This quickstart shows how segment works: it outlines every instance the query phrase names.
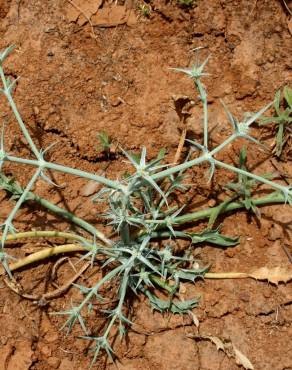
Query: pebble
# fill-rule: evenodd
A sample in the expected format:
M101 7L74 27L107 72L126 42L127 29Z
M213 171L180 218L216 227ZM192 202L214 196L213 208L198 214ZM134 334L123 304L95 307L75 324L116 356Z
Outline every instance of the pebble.
M44 338L47 343L51 343L56 342L59 338L59 337L58 333L50 332L48 332L45 336Z
M60 366L59 365L59 370L74 370L74 367L73 362L65 358L65 359L62 360Z
M236 254L236 250L234 248L230 248L230 249L225 250L225 255L230 258L233 258Z
M249 78L247 77L242 80L236 96L237 99L242 99L248 96L251 96L255 92L257 84L257 81L251 78Z
M283 232L282 228L279 224L275 223L271 225L271 227L268 234L268 238L270 241L274 241L283 237Z
M96 193L100 187L100 184L95 181L91 180L81 189L80 194L82 196L83 196L87 197L92 195Z
M270 298L272 295L272 293L269 287L267 289L266 287L263 291L263 294L265 298Z
M51 356L52 352L50 348L47 344L43 343L42 342L39 346L39 349L42 354L47 358Z
M243 292L239 294L239 298L244 302L249 302L250 300L250 296L247 292Z
M49 357L47 360L47 364L51 367L49 368L57 369L59 367L61 360L59 358L55 357Z
M210 207L214 207L216 205L216 201L214 199L210 199L208 202L208 206Z

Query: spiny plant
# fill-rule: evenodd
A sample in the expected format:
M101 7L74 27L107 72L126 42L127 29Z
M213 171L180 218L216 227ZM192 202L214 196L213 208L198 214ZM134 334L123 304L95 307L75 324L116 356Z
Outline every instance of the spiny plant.
M188 300L180 300L179 293L180 283L186 281L195 282L196 279L206 276L209 267L194 259L192 252L194 244L204 242L212 243L221 246L232 246L238 244L238 238L232 238L221 234L219 228L214 229L213 225L219 214L238 209L247 208L256 212L258 206L275 203L292 203L292 193L291 186L286 186L266 176L262 176L249 171L245 163L246 152L242 151L238 167L219 160L217 156L222 150L237 139L243 138L257 144L257 139L250 136L250 126L269 108L270 104L253 115L240 120L235 117L225 108L233 133L217 146L211 148L209 140L207 94L201 78L207 75L204 71L208 58L201 63L197 63L190 68L174 68L175 72L180 72L191 78L200 96L203 110L203 142L190 141L191 151L183 163L164 164L164 156L161 152L157 158L147 161L146 149L142 148L140 155L135 156L122 149L123 154L132 166L133 172L115 180L46 160L46 154L49 149L38 149L23 121L12 96L16 81L6 77L3 67L4 62L14 47L10 47L0 53L0 77L2 81L2 92L9 104L35 159L14 156L6 151L3 128L0 145L1 187L14 195L15 205L3 224L0 251L0 260L8 276L13 279L12 271L29 263L51 255L71 251L86 251L81 260L89 260L92 266L102 260L103 277L97 279L92 286L74 285L84 296L79 302L72 302L66 310L53 314L67 317L63 327L69 333L77 323L83 332L82 338L92 341L93 365L102 349L110 358L115 357L112 346L113 336L118 332L123 338L132 321L127 313L127 300L130 293L145 295L153 308L161 312L186 313L198 305L198 296ZM103 202L105 211L102 216L112 228L112 239L106 236L94 226L33 193L32 189L39 177L53 184L47 174L48 170L69 174L102 184L102 188L93 198L93 202ZM213 178L216 168L222 168L232 172L238 176L238 183L228 186L236 194L215 207L190 213L185 212L185 207L174 206L173 195L187 189L186 180L186 170L204 163L209 163L209 181ZM40 230L27 233L17 233L12 222L25 201L35 201L53 212L70 220L86 231L91 237L53 231ZM12 262L13 258L4 246L9 240L30 237L61 237L74 240L74 244L56 247L47 254L43 251L30 258ZM35 168L34 174L25 187L21 187L16 180L6 177L2 169L11 163L15 163ZM95 305L109 303L109 308L102 311L108 320L104 329L90 330L85 317L88 313L93 315ZM198 219L209 219L209 227L200 233L186 232L183 227ZM189 247L184 252L176 253L172 247L172 242L179 239L189 239ZM262 184L273 190L269 194L262 197L252 197L253 188ZM106 295L108 284L115 288L116 298L110 303ZM158 289L168 294L167 299L163 299L157 295ZM164 241L157 246L159 240Z
M275 94L274 104L274 108L276 115L272 117L267 117L262 119L260 123L261 125L265 125L273 123L277 126L276 143L274 151L277 157L280 157L282 153L284 145L288 140L291 135L292 131L292 89L287 86L285 86L282 94L280 89ZM283 106L283 108L280 107Z

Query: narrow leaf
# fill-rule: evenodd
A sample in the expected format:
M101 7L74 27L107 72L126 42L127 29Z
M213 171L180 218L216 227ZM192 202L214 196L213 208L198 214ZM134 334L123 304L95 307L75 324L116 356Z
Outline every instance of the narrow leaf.
M285 99L290 108L292 109L292 89L287 86L285 86L283 91Z
M254 368L252 364L248 358L240 351L233 345L234 352L235 356L235 360L237 364L242 366L246 369L249 370L253 370Z

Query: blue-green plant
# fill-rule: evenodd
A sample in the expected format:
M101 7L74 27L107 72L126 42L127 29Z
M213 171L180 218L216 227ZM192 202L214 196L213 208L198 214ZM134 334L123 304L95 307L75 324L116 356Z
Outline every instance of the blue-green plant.
M0 77L2 81L2 93L6 98L13 112L17 122L35 158L33 159L14 156L6 151L3 130L0 144L1 186L14 194L15 204L11 212L2 225L2 233L0 249L0 258L5 271L12 277L10 261L13 257L6 250L5 243L16 231L13 226L14 217L23 203L29 200L37 201L51 211L70 219L89 233L91 238L76 238L75 242L83 245L87 252L83 258L89 259L95 265L97 256L103 260L102 268L105 274L91 286L75 285L85 297L78 302L72 302L67 310L53 313L67 318L63 326L69 333L77 323L83 332L82 338L93 342L93 364L102 349L111 357L115 356L110 342L117 329L122 338L125 334L127 329L132 323L126 312L127 300L130 290L135 294L145 294L153 308L161 312L186 313L198 305L198 296L188 300L180 300L178 294L181 281L192 281L204 276L209 267L195 260L192 253L192 246L197 243L207 242L227 247L238 244L238 239L222 235L219 229L208 228L200 233L185 232L183 226L195 220L210 217L214 220L219 213L271 203L292 203L292 194L291 187L251 172L243 165L245 160L237 167L218 159L217 155L236 139L243 138L254 143L258 142L250 135L250 127L270 105L268 105L253 115L240 121L225 108L233 133L216 147L211 147L209 138L207 94L201 79L207 75L204 71L208 59L189 68L176 68L175 71L184 73L192 79L200 95L203 108L203 143L190 141L192 152L182 164L164 164L164 156L161 152L157 158L147 161L146 149L142 148L139 156L134 156L126 151L122 151L133 168L132 173L115 180L46 160L46 150L37 148L17 109L12 93L16 83L5 76L3 63L14 48L10 47L0 53ZM112 240L91 225L34 194L31 189L40 177L45 181L51 181L47 174L48 170L61 172L84 178L102 184L102 188L93 198L93 202L103 202L105 211L103 216L115 232ZM193 213L187 213L184 206L178 207L172 203L173 195L181 191L187 191L186 170L204 163L210 163L209 180L213 177L216 169L221 168L233 172L240 179L240 186L230 188L245 195L244 199L238 198L228 202L223 209L220 204L212 209L200 210ZM92 313L94 304L107 303L106 288L110 284L116 288L116 304L107 310L102 310L108 319L106 327L100 331L90 330L85 319L85 312ZM15 180L4 176L3 167L13 163L35 168L35 172L25 187L20 187ZM251 184L264 184L274 191L262 198L251 198ZM189 240L189 248L177 255L172 247L174 241L181 238ZM167 299L157 298L156 289L160 289L168 295ZM160 240L164 240L158 248L156 241Z

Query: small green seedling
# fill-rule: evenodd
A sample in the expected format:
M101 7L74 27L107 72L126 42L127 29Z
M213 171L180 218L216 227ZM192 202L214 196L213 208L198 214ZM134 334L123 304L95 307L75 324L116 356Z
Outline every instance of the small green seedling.
M111 152L112 146L112 141L106 131L100 131L97 137L100 143L97 148L100 154L101 153L106 154L104 155L109 156Z
M277 91L275 95L274 105L274 109L276 113L274 117L263 118L260 123L262 125L270 124L271 123L275 123L277 127L276 139L276 143L275 147L274 152L277 157L281 156L284 146L292 132L292 89L287 86L283 90L283 98L280 90ZM281 105L283 106L281 109Z
M151 6L147 4L143 3L139 3L141 4L138 4L138 10L141 15L146 18L149 18L151 14Z

